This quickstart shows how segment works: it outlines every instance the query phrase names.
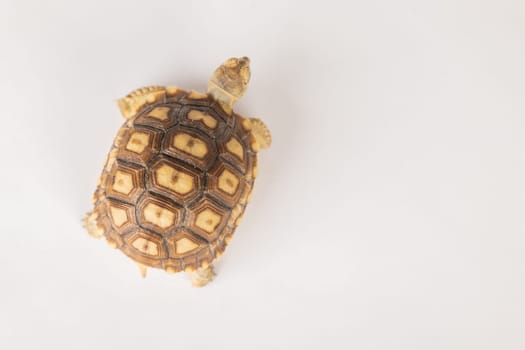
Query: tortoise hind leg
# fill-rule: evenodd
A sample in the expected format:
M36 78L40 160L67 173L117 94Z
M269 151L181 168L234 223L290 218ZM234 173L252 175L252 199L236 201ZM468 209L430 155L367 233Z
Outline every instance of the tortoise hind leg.
M141 274L142 278L146 278L147 272L147 266L143 265L144 264L137 263L138 266Z
M201 287L205 286L210 282L211 282L213 278L216 274L214 270L214 268L212 264L209 265L205 267L201 267L196 270L189 273L188 273L190 277L192 284L195 287Z

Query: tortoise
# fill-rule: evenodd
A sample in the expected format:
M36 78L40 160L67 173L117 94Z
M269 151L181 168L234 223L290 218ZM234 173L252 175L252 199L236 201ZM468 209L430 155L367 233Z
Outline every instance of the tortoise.
M98 238L105 237L110 246L118 249L138 264L144 278L148 268L164 269L167 273L188 272L194 286L202 287L214 278L213 261L223 253L240 222L251 195L257 172L257 153L271 144L270 131L260 119L243 117L233 112L233 103L245 94L250 77L250 60L246 57L228 59L216 69L208 83L207 93L183 90L177 87L149 86L135 90L117 102L125 119L110 149L93 197L94 209L86 215L84 224L89 234Z

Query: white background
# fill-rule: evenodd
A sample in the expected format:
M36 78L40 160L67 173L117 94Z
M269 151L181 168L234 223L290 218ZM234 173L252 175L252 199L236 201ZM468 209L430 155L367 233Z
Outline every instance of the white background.
M525 349L525 4L522 0L281 1L3 1L0 5L1 194L0 273L0 349L506 349ZM79 222L88 209L106 152L122 120L114 100L143 85L164 84L202 90L215 67L228 57L244 55L252 58L252 78L248 92L235 108L241 115L262 117L273 132L273 148L260 154L260 169L253 199L235 238L217 265L219 276L204 289L192 288L185 274L169 275L157 269L141 280L137 267L121 253L88 236Z

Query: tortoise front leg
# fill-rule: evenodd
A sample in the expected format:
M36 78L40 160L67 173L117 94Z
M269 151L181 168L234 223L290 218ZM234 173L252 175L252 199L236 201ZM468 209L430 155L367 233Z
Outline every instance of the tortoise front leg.
M248 128L251 132L254 137L254 142L252 146L256 152L260 149L265 149L270 147L272 141L271 134L269 130L262 120L255 118L249 118L245 120L248 121Z

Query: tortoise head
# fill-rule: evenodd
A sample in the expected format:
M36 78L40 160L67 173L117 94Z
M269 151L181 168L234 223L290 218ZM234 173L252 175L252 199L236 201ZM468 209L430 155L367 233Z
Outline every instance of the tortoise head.
M212 95L217 100L231 106L238 99L244 95L250 78L250 61L248 57L243 57L239 58L231 58L227 60L220 66L216 69L209 82L208 87L208 93Z

